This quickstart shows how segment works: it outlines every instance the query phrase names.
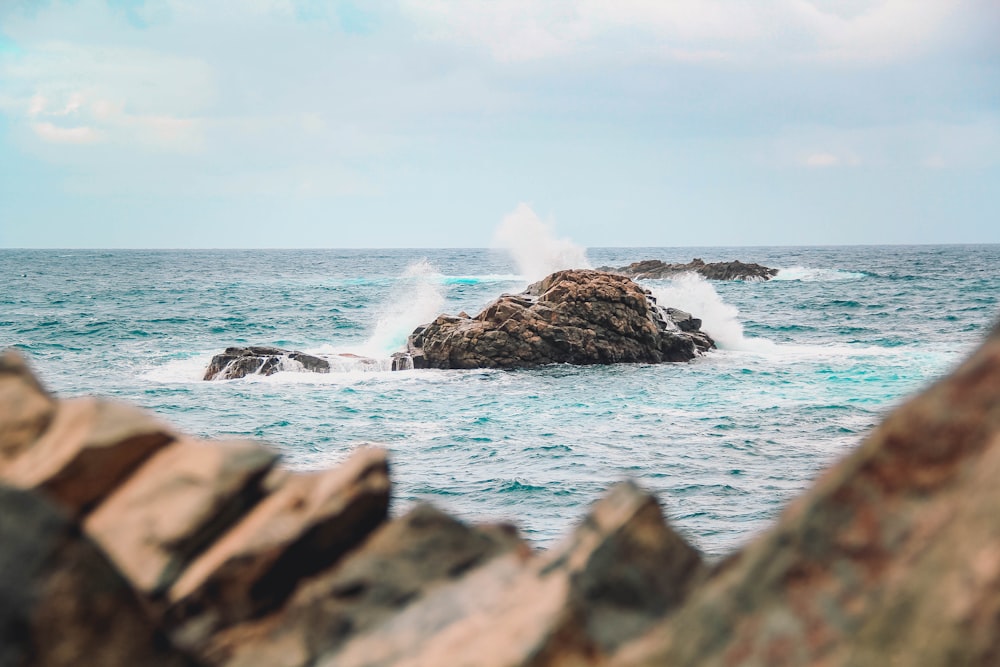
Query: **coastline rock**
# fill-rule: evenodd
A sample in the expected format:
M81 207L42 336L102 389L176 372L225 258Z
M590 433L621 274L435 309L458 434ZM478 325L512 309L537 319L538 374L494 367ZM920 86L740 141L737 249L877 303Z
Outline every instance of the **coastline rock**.
M211 634L222 628L271 612L286 601L300 581L330 566L363 541L387 516L389 497L388 466L385 451L363 447L337 468L320 473L302 474L278 474L270 481L275 488L234 526L187 567L169 590L166 620L179 644L198 653L208 646Z
M21 357L11 349L0 354L0 475L5 466L38 438L49 425L55 413L56 403L41 386Z
M693 665L717 666L742 665L996 665L1000 653L1000 484L1000 327L981 348L953 372L892 412L851 455L824 473L808 492L788 506L776 525L728 561L690 597L682 610L622 652L616 666Z
M686 264L670 263L652 259L635 262L625 267L602 267L598 270L621 274L634 279L660 279L669 278L684 273L697 273L708 279L724 281L767 281L777 275L778 271L755 263L744 263L737 260L729 262L706 263L699 257Z
M474 317L442 315L429 324L417 328L409 337L407 351L415 368L526 368L555 363L584 364L606 364L624 362L660 363L670 361L687 361L715 346L710 337L700 330L700 321L681 311L669 311L657 305L650 293L626 277L593 270L567 270L554 273L517 295L503 295Z
M330 364L327 360L300 352L267 346L251 346L247 347L229 347L224 352L213 357L204 375L204 380L221 380L236 379L255 374L267 376L282 370L293 369L324 373L329 372Z
M275 614L261 620L236 626L217 635L211 648L203 655L210 664L231 667L252 667L263 663L271 667L300 667L314 664L318 657L337 648L349 637L371 629L441 583L457 579L501 554L516 550L527 551L527 547L510 526L467 526L429 505L420 504L402 517L384 524L367 540L332 569L304 582L289 601Z
M168 588L193 558L214 541L263 496L262 480L278 459L276 453L255 443L241 441L209 443L181 439L157 452L97 508L86 520L85 529L100 544L137 590L147 596L158 597Z
M664 523L657 500L629 482L616 487L594 506L585 520L563 544L546 553L528 558L517 552L496 558L460 580L438 588L371 632L359 636L317 664L321 667L432 666L449 664L486 666L594 664L674 610L701 578L702 566L698 553Z
M76 514L84 514L107 495L140 464L155 452L175 439L171 430L148 413L128 405L90 398L61 401L50 425L34 443L0 470L0 480L17 487L38 489Z
M79 532L79 526L47 500L32 492L0 485L0 665L14 667L76 667L82 663L110 667L194 667L196 663L174 648L166 637L145 614L139 600L126 581L95 545Z

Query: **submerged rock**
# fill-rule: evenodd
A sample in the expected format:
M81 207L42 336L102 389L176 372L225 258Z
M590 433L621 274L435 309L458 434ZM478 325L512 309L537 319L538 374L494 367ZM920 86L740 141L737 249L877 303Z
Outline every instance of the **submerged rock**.
M554 273L517 295L503 295L474 317L442 315L432 322L416 329L408 339L408 351L416 368L523 368L555 363L584 364L606 364L622 362L652 363L686 361L715 346L713 340L700 329L700 321L683 311L659 307L649 292L626 277L593 270L567 270Z
M727 281L767 281L777 275L778 270L753 263L744 263L737 260L729 262L707 263L698 257L686 264L674 263L666 263L660 260L645 260L636 262L624 267L601 267L602 270L627 276L636 279L660 279L669 278L684 273L697 273L708 279Z

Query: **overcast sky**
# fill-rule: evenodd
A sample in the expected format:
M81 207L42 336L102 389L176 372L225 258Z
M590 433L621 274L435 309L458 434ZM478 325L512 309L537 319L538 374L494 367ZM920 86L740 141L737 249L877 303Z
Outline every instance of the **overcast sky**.
M487 247L500 220L523 202L572 240L587 246L633 246L1000 242L1000 3L995 0L562 0L345 2L300 0L0 0L0 247Z

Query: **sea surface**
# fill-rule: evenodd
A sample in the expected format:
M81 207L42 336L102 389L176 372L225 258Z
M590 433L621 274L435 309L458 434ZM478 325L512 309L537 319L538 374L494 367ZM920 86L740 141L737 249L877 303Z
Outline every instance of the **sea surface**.
M710 557L726 554L769 525L789 500L804 490L823 468L852 450L890 408L950 369L982 339L1000 310L1000 245L954 246L683 248L588 248L591 265L621 265L649 257L670 261L741 259L781 269L770 282L709 282L693 277L646 283L664 305L678 306L700 317L721 348L690 363L596 367L554 366L526 371L388 371L384 361L375 371L348 360L328 375L289 372L224 382L205 382L200 379L211 356L230 345L269 344L317 353L350 352L386 360L413 328L442 312L475 312L502 293L522 290L532 278L506 253L486 249L110 251L0 250L0 346L21 349L49 388L61 397L95 394L125 400L152 410L185 431L208 438L252 438L268 441L298 470L333 466L358 446L376 442L392 451L395 513L425 499L472 521L513 520L534 544L545 547L583 517L588 506L616 481L630 477L658 495L671 522Z

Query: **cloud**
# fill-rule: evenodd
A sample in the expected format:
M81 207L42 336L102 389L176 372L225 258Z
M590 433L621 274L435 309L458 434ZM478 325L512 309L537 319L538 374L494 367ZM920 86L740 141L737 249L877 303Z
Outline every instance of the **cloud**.
M475 0L403 0L403 7L430 38L486 47L497 61L529 61L591 51L594 46L610 39L618 48L605 48L604 53L635 52L678 60L751 58L764 61L790 58L844 62L881 62L904 58L931 47L944 36L950 18L976 10L977 0L856 0L838 3L825 0L762 0L753 3L736 0L615 0L558 0L543 3L530 0L510 0L506 2L479 2Z
M32 129L38 137L47 142L61 144L93 144L102 140L102 134L94 128L85 126L75 127L60 127L48 122L31 123Z
M806 157L804 161L804 165L811 167L829 167L838 165L841 161L837 156L830 153L816 153Z

